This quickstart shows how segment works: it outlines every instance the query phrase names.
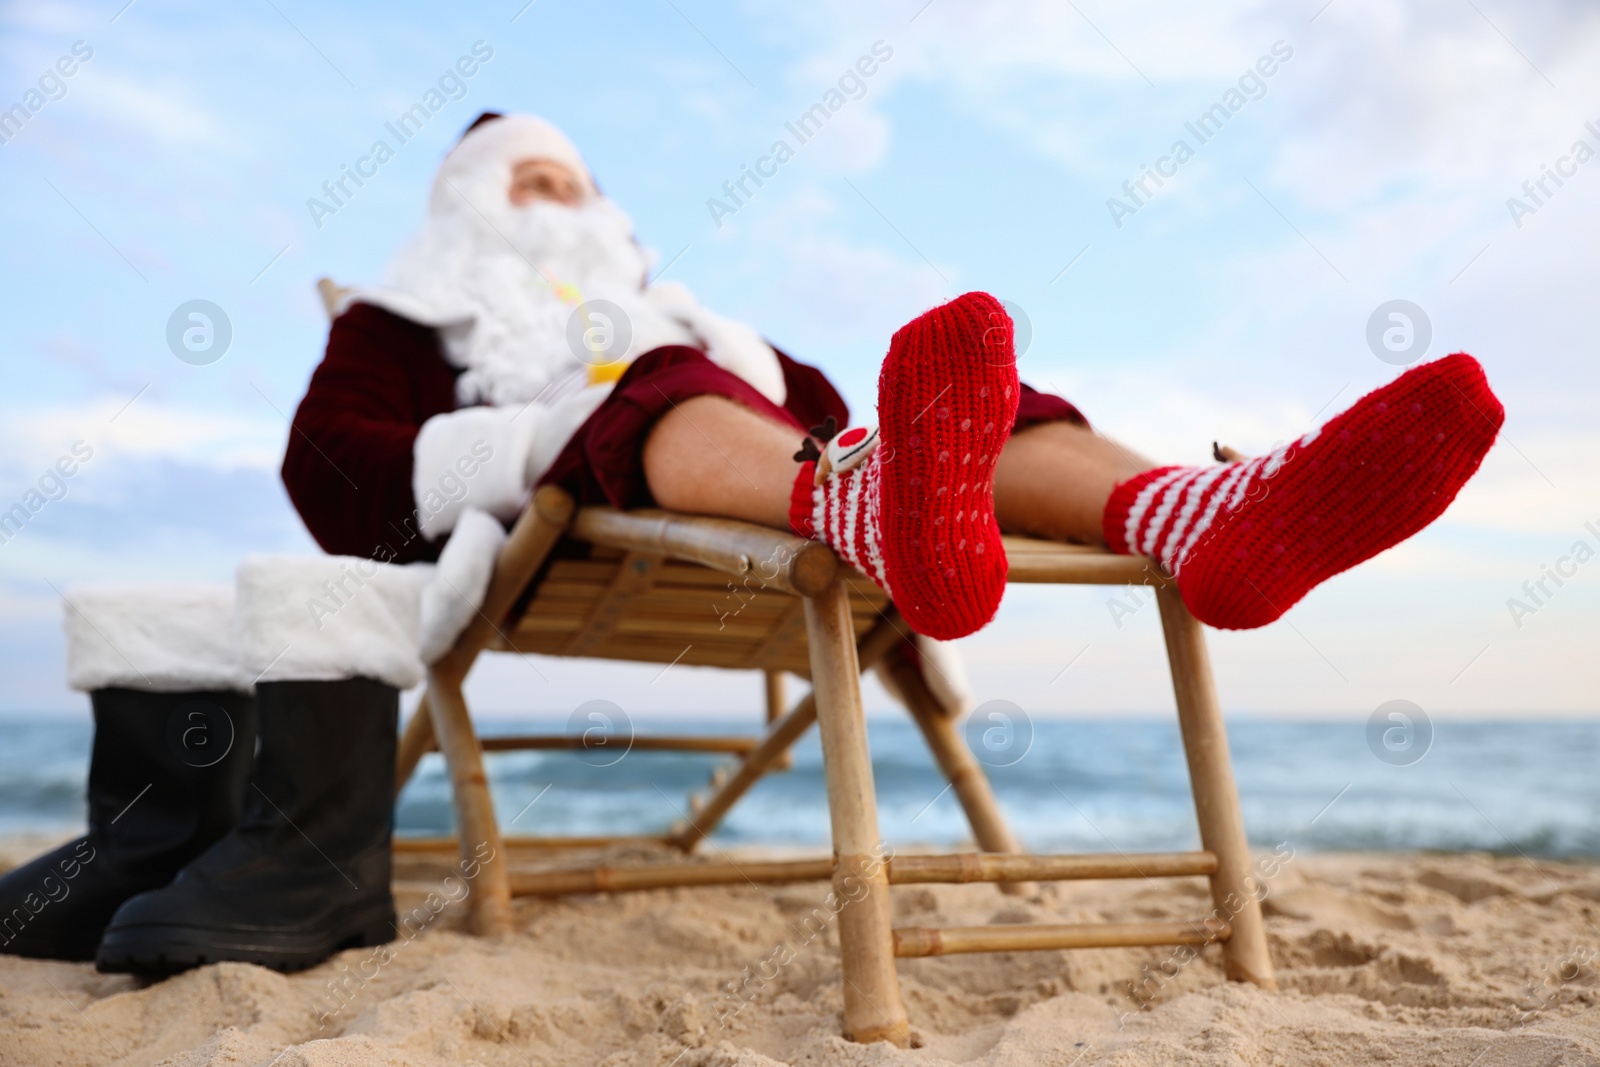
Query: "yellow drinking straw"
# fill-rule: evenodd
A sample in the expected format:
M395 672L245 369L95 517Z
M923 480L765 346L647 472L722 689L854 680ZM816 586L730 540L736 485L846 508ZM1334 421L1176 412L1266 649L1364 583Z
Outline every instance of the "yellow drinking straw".
M626 369L626 364L620 356L607 362L590 362L587 378L590 385L605 384L617 381ZM550 282L540 270L540 276L563 303L576 308L582 308L585 303L580 290L573 283L558 281ZM585 312L585 337L589 335L592 324ZM599 350L591 346L591 352L598 356Z

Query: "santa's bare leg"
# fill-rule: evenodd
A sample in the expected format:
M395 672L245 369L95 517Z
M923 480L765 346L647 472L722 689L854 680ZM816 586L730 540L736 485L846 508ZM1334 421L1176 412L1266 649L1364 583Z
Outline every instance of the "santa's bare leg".
M1085 426L1064 420L1037 424L1017 432L1005 445L995 476L995 509L1000 526L1008 533L1103 546L1102 519L1114 486L1140 473L1155 468L1157 464Z
M792 456L800 443L800 433L792 426L778 423L726 397L707 393L679 403L657 421L643 448L643 462L648 486L657 504L670 510L740 519L787 530L791 491L799 466Z

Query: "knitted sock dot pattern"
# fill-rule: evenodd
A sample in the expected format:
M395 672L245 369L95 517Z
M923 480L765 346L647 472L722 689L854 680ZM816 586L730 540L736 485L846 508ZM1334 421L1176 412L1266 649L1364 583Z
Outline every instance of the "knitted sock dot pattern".
M1319 584L1413 535L1441 514L1480 465L1504 421L1503 407L1490 389L1480 363L1463 352L1412 369L1367 396L1320 428L1264 457L1207 468L1166 467L1144 473L1116 486L1103 515L1103 534L1113 551L1154 556L1170 570L1190 611L1205 624L1228 629L1254 628L1275 620Z
M821 487L813 487L814 463L803 464L791 498L791 524L796 532L821 539L885 588L912 629L936 639L954 639L976 631L993 618L1004 592L1007 564L993 505L993 472L1013 424L1020 396L1010 318L997 300L985 293L968 293L915 319L895 333L879 379L880 445L864 463L850 471L829 474Z

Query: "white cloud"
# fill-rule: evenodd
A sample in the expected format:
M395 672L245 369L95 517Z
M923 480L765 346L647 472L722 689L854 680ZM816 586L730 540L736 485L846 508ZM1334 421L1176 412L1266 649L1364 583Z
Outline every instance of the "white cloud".
M224 125L215 114L194 100L192 88L169 77L158 80L129 76L109 67L95 67L92 61L85 66L85 73L92 73L93 90L82 93L81 109L122 129L132 128L165 143L211 143L225 136Z
M9 430L0 449L0 466L22 472L47 465L81 439L97 452L146 460L167 459L202 468L276 470L281 457L286 427L274 417L218 412L168 404L143 396L130 403L126 398L104 397L75 404L11 410L0 416Z
M10 38L13 49L20 48L25 35L30 32L42 42L65 37L67 42L82 36L84 27L95 24L101 16L98 10L79 4L30 2L9 4L1 16L15 35Z
M902 31L903 4L833 5L833 30L797 68L810 72L835 62L841 42L881 31L894 37L897 57L874 93L932 87L973 120L1004 132L1026 153L1044 152L1070 173L1099 177L1109 171L1122 180L1183 132L1182 121L1208 106L1279 39L1295 51L1269 82L1265 100L1251 103L1227 128L1229 150L1262 155L1257 182L1280 189L1294 207L1332 215L1327 225L1350 246L1342 261L1353 266L1408 262L1473 219L1507 220L1503 201L1582 134L1586 102L1600 96L1600 12L1574 4L1555 11L1492 11L1493 27L1469 5L1439 1L1401 9L1361 2L1336 4L1314 23L1298 8L1244 2L1157 11L1086 2L1074 8L1038 0L976 6L936 4Z
M844 235L838 198L797 174L779 173L797 183L784 195L780 189L765 191L772 199L752 201L729 227L715 253L719 272L759 280L761 293L770 295L770 304L738 310L779 342L816 350L843 344L868 344L886 352L889 335L905 321L950 295L943 279L909 250L891 250L886 243L867 243Z
M830 119L827 125L801 148L808 153L808 159L821 169L831 173L856 174L867 172L877 168L888 153L891 127L887 119L874 111L865 101L858 104L849 104Z

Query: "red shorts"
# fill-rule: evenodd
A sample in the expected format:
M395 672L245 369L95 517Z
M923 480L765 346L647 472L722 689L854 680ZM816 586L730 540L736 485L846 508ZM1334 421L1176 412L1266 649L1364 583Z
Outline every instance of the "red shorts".
M643 471L642 446L653 424L675 405L698 395L713 394L728 397L759 413L794 427L797 450L809 426L820 424L831 414L841 428L849 424L847 404L819 370L778 353L788 390L783 407L774 404L747 382L710 361L700 350L683 346L668 346L652 350L636 359L619 379L611 393L577 431L540 482L568 489L580 505L609 504L621 508L653 506ZM1089 423L1074 405L1058 396L1037 391L1023 383L1015 429L1019 430L1039 423L1063 420L1085 426Z

